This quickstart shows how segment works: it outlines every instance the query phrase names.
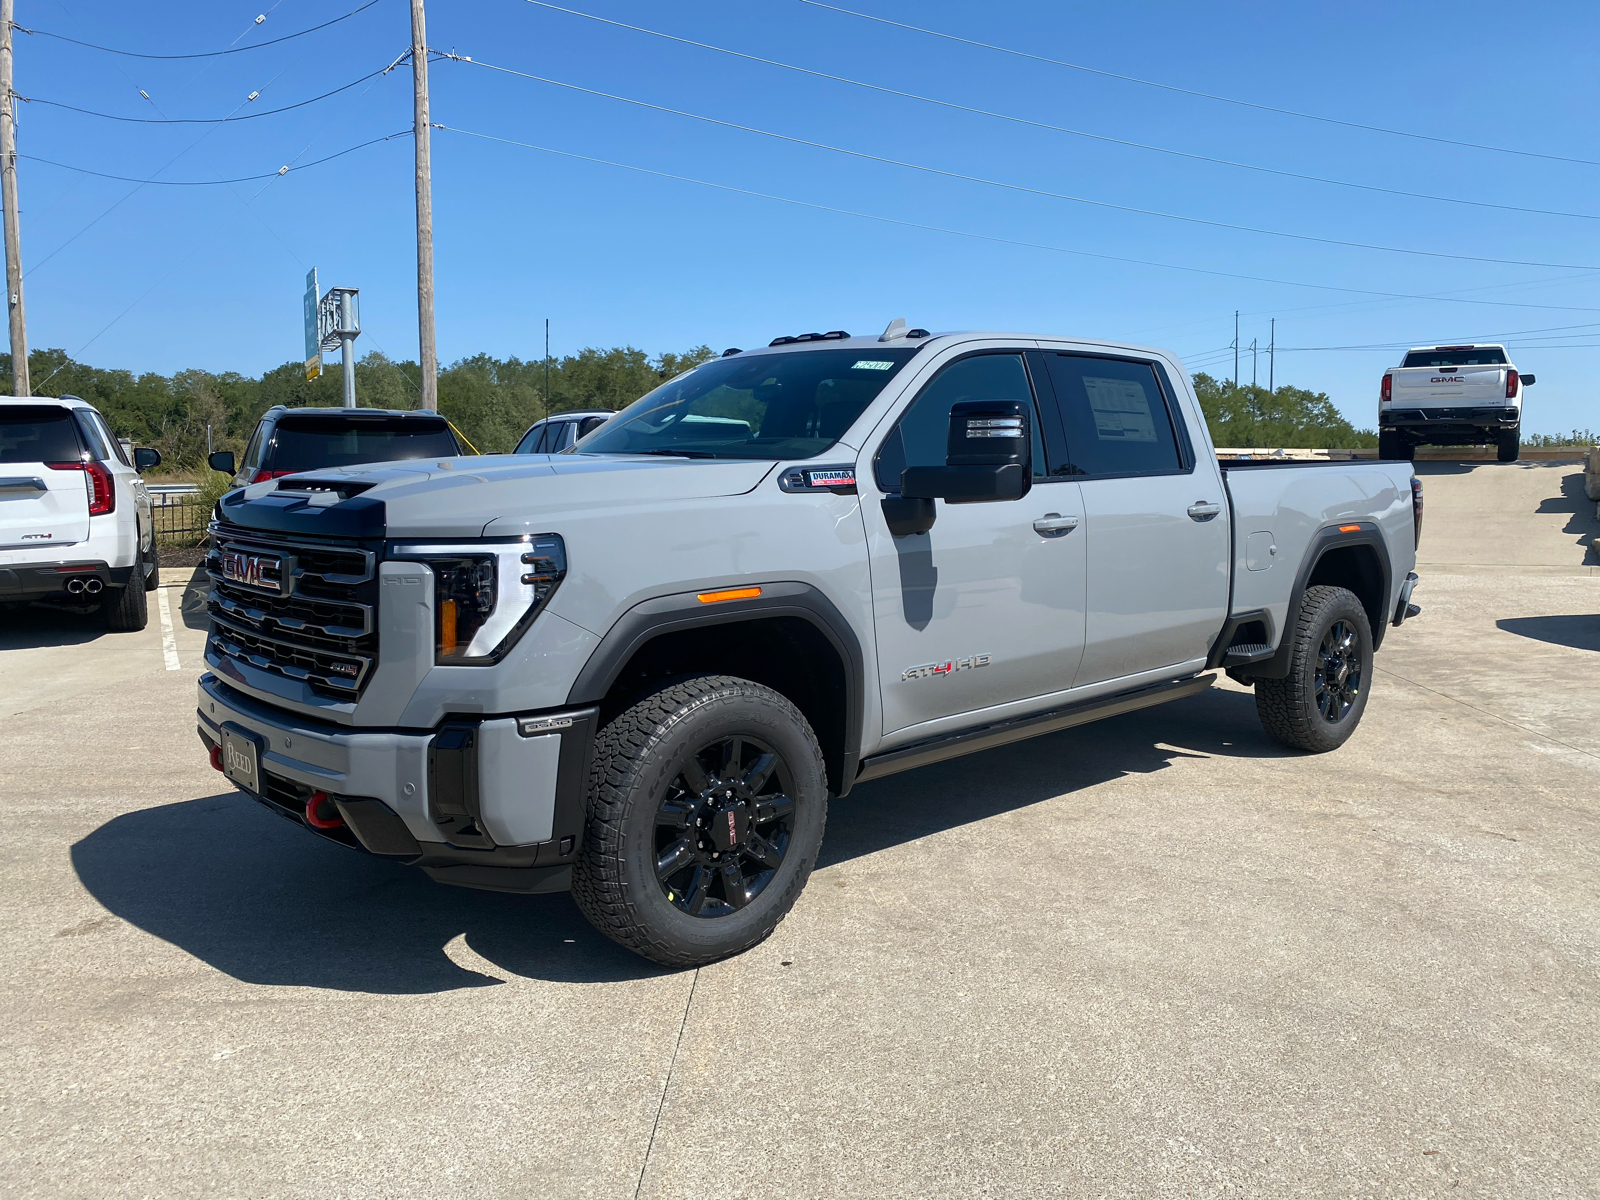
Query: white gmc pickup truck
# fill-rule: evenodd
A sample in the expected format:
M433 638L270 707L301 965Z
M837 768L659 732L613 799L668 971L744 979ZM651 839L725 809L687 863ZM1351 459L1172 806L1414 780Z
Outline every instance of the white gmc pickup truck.
M601 932L643 955L679 967L711 961L759 943L792 906L818 857L829 799L867 780L1196 694L1222 669L1254 689L1261 723L1279 742L1313 752L1337 749L1361 721L1383 635L1410 617L1421 491L1406 463L1219 463L1188 376L1176 356L1136 345L1010 333L929 333L896 320L879 338L807 333L724 355L662 385L560 453L380 463L269 479L224 495L211 530L211 628L198 695L198 731L215 767L257 800L316 835L421 868L439 882L527 893L568 889Z
M1500 462L1515 462L1519 457L1523 389L1536 383L1534 375L1518 373L1502 345L1464 345L1409 349L1399 366L1384 373L1380 388L1379 417L1379 458L1413 460L1417 446L1496 445Z

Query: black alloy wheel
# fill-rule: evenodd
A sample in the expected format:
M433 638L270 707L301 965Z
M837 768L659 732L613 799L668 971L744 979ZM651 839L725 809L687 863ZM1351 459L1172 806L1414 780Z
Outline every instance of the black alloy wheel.
M715 740L690 755L670 785L657 811L655 828L656 874L668 900L681 911L698 918L717 918L742 910L767 887L783 863L794 834L795 809L788 765L775 750L754 738L735 735Z
M1360 643L1355 629L1345 619L1332 623L1322 638L1313 683L1316 705L1324 720L1335 725L1347 717L1360 697L1364 674Z

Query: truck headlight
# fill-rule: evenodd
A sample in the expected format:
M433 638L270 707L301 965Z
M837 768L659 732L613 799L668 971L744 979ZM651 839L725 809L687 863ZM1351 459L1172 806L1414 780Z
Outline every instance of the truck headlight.
M503 659L543 609L567 572L564 541L556 534L538 534L515 541L395 546L391 557L423 562L435 576L434 615L435 663L442 665L491 665Z

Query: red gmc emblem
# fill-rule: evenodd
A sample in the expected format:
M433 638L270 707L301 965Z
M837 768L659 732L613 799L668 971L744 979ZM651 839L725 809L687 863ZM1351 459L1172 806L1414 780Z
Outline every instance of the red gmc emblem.
M223 577L230 581L254 588L281 593L281 561L275 556L246 554L239 552L226 552L221 555L221 565ZM272 572L269 578L265 571Z

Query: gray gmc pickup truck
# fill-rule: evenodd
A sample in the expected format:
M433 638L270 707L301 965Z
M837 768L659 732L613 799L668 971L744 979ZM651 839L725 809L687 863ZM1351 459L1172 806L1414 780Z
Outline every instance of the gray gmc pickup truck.
M1384 632L1409 618L1422 495L1407 463L1219 464L1187 374L1168 353L1124 344L999 333L929 334L897 320L879 338L810 333L726 354L662 385L560 454L392 462L267 480L226 494L211 525L209 671L199 680L199 731L216 767L257 800L324 838L419 867L441 883L518 892L568 890L603 934L670 966L703 964L759 944L791 908L818 858L828 802L866 780L1198 693L1222 670L1254 689L1264 728L1287 746L1322 752L1341 746L1361 720Z

